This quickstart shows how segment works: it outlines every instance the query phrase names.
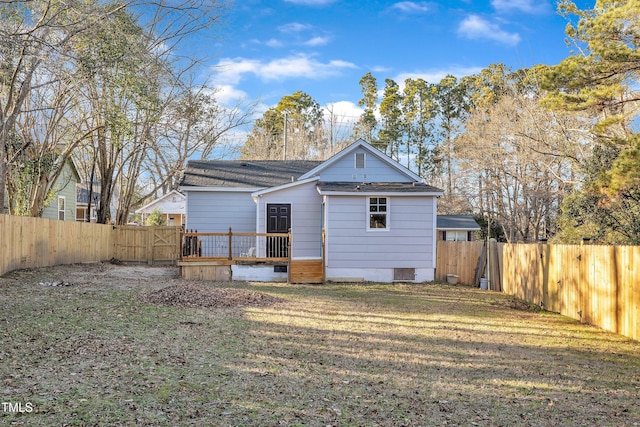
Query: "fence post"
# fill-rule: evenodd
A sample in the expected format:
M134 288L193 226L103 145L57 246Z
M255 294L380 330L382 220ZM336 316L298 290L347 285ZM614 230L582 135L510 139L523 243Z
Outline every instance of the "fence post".
M232 227L229 227L228 238L228 260L232 260Z
M153 265L153 241L155 237L155 226L151 226L146 228L147 240L147 261L148 265Z

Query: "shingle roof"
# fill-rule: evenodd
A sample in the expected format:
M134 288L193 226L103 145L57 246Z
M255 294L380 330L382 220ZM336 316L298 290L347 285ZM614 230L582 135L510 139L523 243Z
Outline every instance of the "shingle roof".
M388 183L368 183L346 182L319 182L318 187L321 192L339 192L368 193L372 192L379 193L398 193L402 192L411 193L424 193L443 192L438 188L422 183L405 182L405 183L394 182Z
M188 161L180 186L208 187L231 187L262 188L280 185L296 180L302 175L320 164L320 161L313 161L293 160L289 161L269 160L252 161L238 160L200 160L196 161Z
M471 215L437 215L437 229L462 230L480 230L480 227Z

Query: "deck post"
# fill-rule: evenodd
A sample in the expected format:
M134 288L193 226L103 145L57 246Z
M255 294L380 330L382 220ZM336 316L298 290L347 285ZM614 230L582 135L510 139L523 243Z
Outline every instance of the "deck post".
M287 279L288 283L291 283L291 279L292 257L292 230L290 227L288 230L287 242L288 264L287 271L288 277Z
M322 228L321 243L321 251L322 273L322 284L326 283L326 267L325 263L326 257L325 259L326 249L326 231L324 227Z
M232 227L229 227L228 238L228 260L232 260Z

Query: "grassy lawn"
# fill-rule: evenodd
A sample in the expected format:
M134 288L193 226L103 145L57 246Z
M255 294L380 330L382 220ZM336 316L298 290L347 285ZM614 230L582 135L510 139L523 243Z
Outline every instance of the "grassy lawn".
M180 283L180 279L163 277L159 270L139 268L134 275L123 266L73 266L18 272L0 278L0 320L2 339L0 350L0 425L79 425L352 426L640 426L640 344L551 313L532 310L503 295L465 287L440 284L289 285L268 283L206 284L209 288L238 287L278 297L283 301L270 306L223 308L184 308L146 303L141 296L155 289ZM72 286L56 287L39 285L45 277L51 280L71 280ZM15 413L3 403L19 403L33 410Z

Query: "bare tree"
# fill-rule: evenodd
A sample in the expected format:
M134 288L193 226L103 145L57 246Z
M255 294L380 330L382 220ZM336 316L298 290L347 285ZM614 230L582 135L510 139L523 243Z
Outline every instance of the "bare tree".
M68 76L68 68L64 66L57 68L46 66L55 63L60 64L60 58L68 58L71 42L79 35L102 22L105 17L124 7L125 3L114 3L102 5L97 2L82 2L78 1L58 2L50 0L36 0L32 1L5 1L0 3L0 14L3 18L0 22L0 199L4 204L6 179L8 171L7 147L16 137L16 127L25 105L32 91L44 87ZM12 158L23 153L12 152Z
M164 114L152 129L153 146L148 150L142 168L147 176L146 185L141 195L141 199L156 197L159 193L164 194L176 188L189 158L205 159L217 156L217 150L224 149L229 143L225 137L232 131L249 124L257 103L240 102L232 107L221 106L216 100L216 92L207 87L192 84L187 87L175 86L173 91L165 99L163 108Z
M466 131L457 142L461 172L471 186L461 189L475 205L480 207L483 214L502 224L508 241L529 241L544 237L550 233L562 199L574 182L578 160L583 154L585 147L585 122L577 115L548 112L539 105L540 97L533 93L519 91L514 88L486 109L476 109L465 125Z
M241 150L241 157L248 159L296 159L301 160L321 158L329 147L328 139L325 130L323 112L319 104L309 95L301 91L297 91L291 95L284 96L277 105L264 112L263 116L255 121L253 128Z
M83 121L77 114L82 111L78 106L73 85L68 80L58 80L46 85L40 86L31 90L23 105L23 112L17 116L12 143L7 145L7 160L10 172L7 176L8 195L10 212L15 215L40 216L45 208L49 195L76 147L81 144L91 131L82 126Z
M200 63L185 48L180 55L177 48L196 33L214 29L228 8L224 0L133 1L112 3L71 1L62 3L43 0L2 2L0 8L3 17L0 27L0 201L4 199L9 144L11 157L18 166L52 157L51 151L45 153L30 149L35 129L36 111L43 106L50 112L48 118L40 114L38 138L48 142L39 146L56 150L56 165L63 164L83 138L62 138L59 132L42 133L47 120L67 121L91 112L91 120L78 119L76 135L88 137L88 147L92 147L101 193L100 222L109 222L111 215L109 207L114 193L118 192L117 222L124 222L137 190L137 184L149 147L153 146L154 129L162 114L161 92L174 85L182 85L178 78L183 70L191 68ZM63 88L74 95L66 105L61 102L63 94L53 93ZM33 92L42 88L50 98L37 107L34 102L44 100ZM56 178L56 169L49 168L42 179L46 183ZM36 198L41 199L46 186L38 186ZM41 209L36 202L29 212L36 215Z

